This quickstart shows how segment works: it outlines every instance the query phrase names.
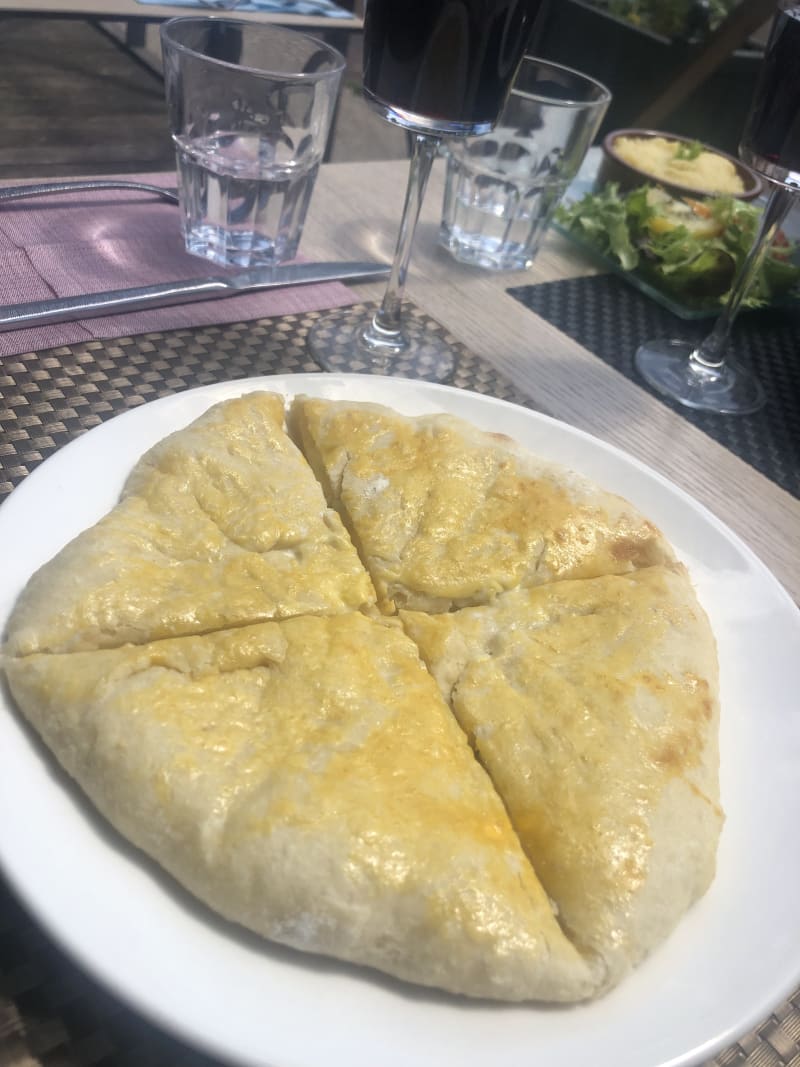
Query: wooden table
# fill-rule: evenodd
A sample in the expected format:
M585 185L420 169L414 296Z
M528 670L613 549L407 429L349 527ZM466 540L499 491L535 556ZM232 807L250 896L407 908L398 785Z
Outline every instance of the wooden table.
M611 368L505 293L508 287L594 273L594 268L564 239L552 231L529 272L494 274L459 265L436 244L442 193L442 165L437 162L423 208L408 280L408 296L527 394L542 411L628 451L687 491L735 531L778 577L796 601L800 603L800 502L654 398L651 394ZM402 206L406 167L402 162L330 165L324 168L314 198L304 238L303 254L391 257ZM380 299L383 287L373 284L357 289L365 299Z

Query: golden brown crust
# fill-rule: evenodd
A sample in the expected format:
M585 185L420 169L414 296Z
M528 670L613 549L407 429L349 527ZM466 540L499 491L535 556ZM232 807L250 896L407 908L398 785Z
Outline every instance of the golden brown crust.
M716 742L718 725L716 649L710 627L682 568L653 567L627 575L566 582L505 594L491 605L444 615L402 612L401 617L504 801L516 831L546 890L557 905L562 925L579 947L604 959L611 985L666 936L689 905L705 891L713 877L717 841L721 827Z
M508 999L574 1000L589 996L599 979L565 939L493 789L403 630L353 614L322 618L308 617L100 652L28 656L8 663L8 678L17 703L109 821L217 911L276 941L374 966L406 979L474 996Z
M304 613L330 613L361 609L375 602L373 588L336 513L329 509L309 467L284 431L283 399L272 394L252 393L214 406L191 425L166 438L144 455L128 478L119 504L94 526L82 533L32 577L14 610L7 627L7 651L20 656L37 651L72 651L136 643Z
M396 606L434 612L487 602L503 591L557 580L621 573L673 559L670 547L657 529L622 499L607 493L564 468L537 459L499 435L485 433L447 414L406 418L380 406L300 397L293 403L292 420L309 461L326 488L327 499L338 508L371 575L384 611Z

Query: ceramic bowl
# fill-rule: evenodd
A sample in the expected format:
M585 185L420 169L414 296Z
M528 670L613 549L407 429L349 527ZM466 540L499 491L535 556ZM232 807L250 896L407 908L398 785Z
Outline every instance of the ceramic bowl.
M615 142L622 137L633 137L645 139L660 137L672 141L688 144L696 143L694 139L660 131L630 128L616 130L607 134L602 145L603 154L597 178L597 187L616 181L622 192L627 191L649 181L657 184L671 193L681 196L712 196L708 191L664 179L622 160L615 150ZM742 200L752 200L762 192L763 182L758 175L738 159L709 145L702 144L703 149L730 161L733 165L744 183L744 191L733 195Z

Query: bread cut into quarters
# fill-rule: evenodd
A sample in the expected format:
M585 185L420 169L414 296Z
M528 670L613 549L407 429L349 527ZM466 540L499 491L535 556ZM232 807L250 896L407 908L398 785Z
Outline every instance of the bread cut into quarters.
M376 405L296 398L285 429L283 397L255 392L217 405L146 453L130 474L117 507L33 575L8 621L2 662L13 698L67 771L114 826L212 909L272 940L376 968L405 980L477 998L577 1002L610 989L665 937L712 881L719 830L717 666L713 635L688 578L662 534L630 505L567 471L447 415L406 418Z

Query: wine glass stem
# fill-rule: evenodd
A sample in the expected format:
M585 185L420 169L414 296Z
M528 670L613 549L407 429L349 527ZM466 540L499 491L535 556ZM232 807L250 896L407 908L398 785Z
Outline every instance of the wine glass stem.
M372 324L374 330L384 339L389 335L400 335L401 310L408 267L417 223L432 165L438 150L440 138L429 134L415 133L404 208L393 264L386 291L381 306L375 314Z
M722 368L725 360L725 352L733 324L741 305L765 259L778 230L793 203L794 193L785 187L775 184L767 201L753 245L735 281L727 302L712 331L691 354L689 362L707 371L716 371Z

